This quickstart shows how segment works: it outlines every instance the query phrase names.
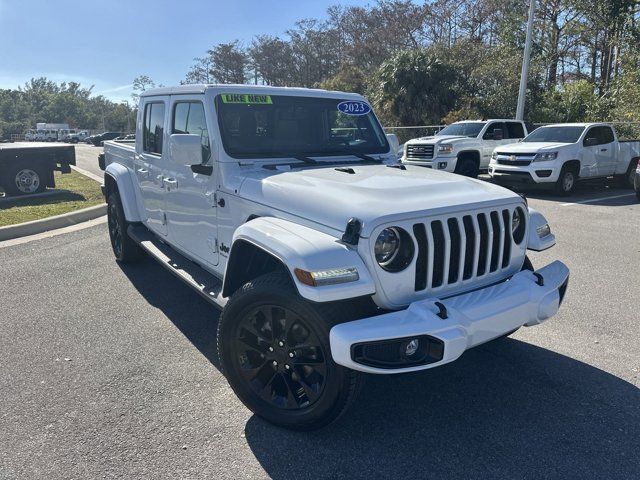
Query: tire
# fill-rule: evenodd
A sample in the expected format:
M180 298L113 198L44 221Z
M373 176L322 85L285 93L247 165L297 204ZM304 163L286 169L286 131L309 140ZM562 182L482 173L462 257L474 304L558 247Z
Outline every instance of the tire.
M293 430L313 430L325 426L339 418L354 400L362 382L362 374L336 364L331 357L329 338L330 328L344 317L344 312L327 305L310 303L297 294L287 274L277 272L263 275L245 285L231 296L220 317L217 336L218 353L223 372L236 395L255 414L276 425Z
M7 195L25 195L39 193L43 192L46 188L45 180L45 176L39 167L33 167L15 166L10 169L8 173L5 187Z
M467 177L474 178L478 177L479 170L477 165L475 161L471 159L467 158L458 159L454 173L456 173Z
M568 196L574 192L578 176L575 168L569 165L564 165L560 173L558 180L556 181L555 188L556 193L563 196Z
M127 233L127 229L130 223L126 221L120 197L117 191L110 192L107 202L107 211L109 235L113 252L118 262L123 263L129 263L139 260L143 255L143 251L140 246L129 237Z

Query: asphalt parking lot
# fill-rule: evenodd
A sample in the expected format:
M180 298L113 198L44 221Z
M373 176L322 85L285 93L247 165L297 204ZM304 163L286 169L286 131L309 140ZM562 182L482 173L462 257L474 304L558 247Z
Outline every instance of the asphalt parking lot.
M535 267L560 258L572 269L569 290L560 314L541 326L521 329L514 336L467 351L460 360L443 367L405 376L370 377L350 413L338 423L315 433L295 433L275 428L250 413L234 396L219 370L215 349L216 310L150 259L134 266L119 266L112 258L105 224L34 241L0 245L1 284L0 293L0 479L117 478L263 478L286 479L355 478L640 478L640 310L637 299L640 280L640 206L632 192L599 185L582 187L572 198L559 198L546 193L528 192L530 205L547 215L559 244L549 251L530 255ZM79 146L85 150L97 157L100 148Z

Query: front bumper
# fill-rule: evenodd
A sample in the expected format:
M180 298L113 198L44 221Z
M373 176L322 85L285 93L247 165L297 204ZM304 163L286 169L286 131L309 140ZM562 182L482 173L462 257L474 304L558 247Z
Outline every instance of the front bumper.
M476 291L442 300L432 299L414 302L407 309L336 325L330 331L331 352L335 362L346 367L364 372L382 374L411 372L439 366L453 361L460 357L465 350L499 337L520 327L540 324L557 312L564 296L569 278L569 270L562 262L556 261L534 272L526 270L519 272L508 280ZM363 364L354 360L354 345L420 336L428 336L441 345L439 359L431 363L397 368L381 368ZM446 307L446 315L442 315L438 302Z
M522 166L499 164L491 160L488 169L488 173L496 183L511 185L516 185L523 184L527 185L551 183L555 183L558 179L560 171L555 161L533 162L530 165Z

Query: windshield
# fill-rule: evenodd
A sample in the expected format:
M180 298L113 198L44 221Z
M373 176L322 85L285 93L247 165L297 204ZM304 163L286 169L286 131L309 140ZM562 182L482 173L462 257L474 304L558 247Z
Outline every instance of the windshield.
M223 146L228 155L235 158L290 158L298 156L331 156L381 154L390 151L384 132L368 106L363 102L345 102L339 99L287 96L236 94L221 94L215 100ZM339 103L348 113L339 111Z
M523 139L522 142L546 142L569 143L576 143L584 130L584 127L580 126L553 126L549 127L540 127Z
M463 123L458 123L452 124L439 131L436 135L438 136L445 135L453 135L460 136L477 137L480 132L485 125L485 123L477 122L467 122Z

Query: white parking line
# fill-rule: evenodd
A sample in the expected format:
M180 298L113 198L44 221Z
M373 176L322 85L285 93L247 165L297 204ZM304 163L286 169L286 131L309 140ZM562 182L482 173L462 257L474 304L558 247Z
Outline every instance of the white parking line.
M584 204L598 202L600 201L614 199L626 197L633 196L636 194L634 193L630 193L628 194L618 195L585 200L582 201L572 202L561 204L561 206L570 206L580 204Z

